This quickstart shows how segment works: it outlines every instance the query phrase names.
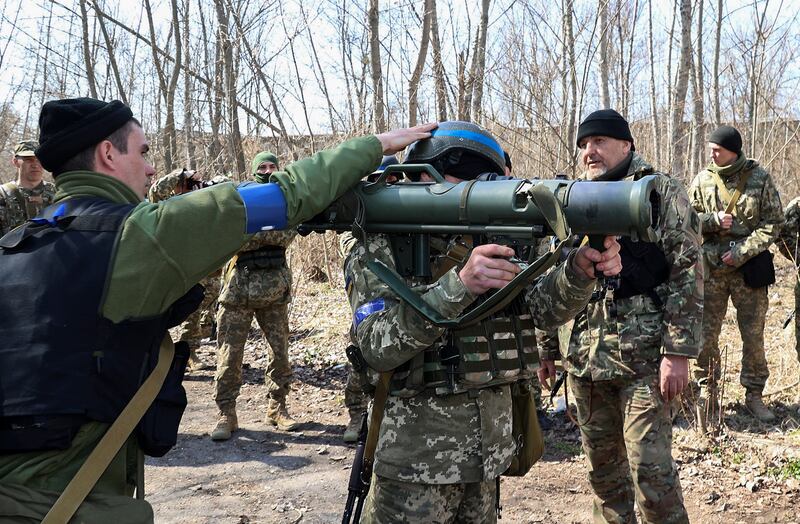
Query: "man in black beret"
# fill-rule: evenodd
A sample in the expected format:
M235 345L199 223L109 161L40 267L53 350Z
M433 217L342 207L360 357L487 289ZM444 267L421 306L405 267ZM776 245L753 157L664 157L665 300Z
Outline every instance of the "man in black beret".
M669 404L688 384L688 359L696 357L700 349L700 325L702 314L702 261L698 218L681 183L657 171L636 153L628 122L615 110L603 109L589 114L578 127L577 140L585 179L596 181L634 180L655 174L658 192L662 198L658 220L658 240L652 243L620 238L622 267L618 286L598 282L590 304L576 317L571 332L565 334L565 354L560 354L559 344L546 341L540 346L542 382L555 375L554 361L560 357L569 376L593 490L595 522L636 522L635 502L644 522L688 523L678 475L671 453L672 428Z
M769 247L778 239L784 218L780 197L771 176L757 161L747 158L742 151L742 137L734 127L723 125L712 132L707 141L711 162L692 181L690 191L693 205L699 214L702 224L704 257L706 266L705 307L703 322L703 349L697 361L694 376L700 388L698 415L703 426L710 426L719 420L719 406L717 396L717 382L721 375L719 346L718 341L729 298L736 309L738 324L742 340L742 363L739 381L746 391L745 405L756 418L764 422L772 422L776 418L763 402L762 393L769 373L765 356L764 331L768 301L767 286L774 282L774 271Z
M199 304L203 292L194 285L229 259L257 230L289 228L317 213L378 165L383 154L394 153L415 140L429 136L430 125L354 139L273 173L267 183L241 186L225 183L158 203L143 201L155 169L148 158L149 144L141 126L125 103L82 98L46 102L39 117L40 141L37 155L56 180L56 200L32 220L0 239L0 330L0 521L60 523L74 519L87 523L153 522L152 508L141 497L131 498L135 488L142 495L137 465L144 454L161 456L173 446L186 400L181 381L189 349L172 343L166 331L181 322Z

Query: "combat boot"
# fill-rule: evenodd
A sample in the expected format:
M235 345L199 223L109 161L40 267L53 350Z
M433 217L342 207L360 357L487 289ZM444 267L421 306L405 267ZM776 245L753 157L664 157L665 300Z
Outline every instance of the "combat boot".
M237 416L234 408L227 408L229 409L220 410L220 417L210 435L211 439L215 441L222 441L230 439L233 432L239 429Z
M189 358L187 364L187 371L190 372L206 369L202 361L197 354L196 349L192 348L190 352Z
M766 406L763 401L761 392L753 391L746 393L745 402L746 408L758 419L763 422L767 422L767 423L775 421L776 417Z
M357 441L361 429L362 421L362 417L365 413L360 411L358 412L350 412L350 419L343 435L343 441L346 443L353 443Z
M267 416L269 423L283 431L293 431L299 428L300 423L291 418L286 408L285 399L278 400L270 399L267 409Z

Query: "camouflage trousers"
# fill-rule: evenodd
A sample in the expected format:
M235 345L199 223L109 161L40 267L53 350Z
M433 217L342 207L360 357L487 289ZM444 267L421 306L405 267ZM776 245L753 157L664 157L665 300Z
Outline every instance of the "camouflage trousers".
M595 523L635 523L634 499L638 507L642 521L648 523L688 523L688 517L684 506L679 477L671 452L672 436L672 421L659 389L658 376L650 375L642 378L594 382L570 376L571 389L577 408L577 420L580 425L583 448L589 463L589 480L595 495L593 503L593 515Z
M217 344L217 370L215 376L215 400L220 409L235 404L242 382L242 368L245 343L254 315L271 349L271 353L265 376L265 382L270 399L282 401L287 395L292 376L288 355L288 304L279 304L254 310L220 303L217 318L218 331Z
M347 409L351 416L366 412L367 410L368 398L367 394L363 391L362 383L358 373L353 370L352 365L347 364L347 382L344 391L344 402Z
M795 285L794 292L795 290L795 316L794 320L796 341L795 346L796 351L798 360L800 363L800 280Z
M496 495L496 480L474 483L434 485L410 483L373 475L372 482L361 520L361 524L385 524L389 523L418 524L438 523L489 524L497 522L495 509Z
M729 296L736 310L737 325L742 339L742 357L740 383L747 391L762 392L769 375L765 354L764 337L765 322L768 305L767 287L756 289L746 286L739 270L731 273L710 276L705 279L703 325L703 348L694 365L693 373L695 380L701 384L708 381L714 384L719 380L721 373L719 338L728 303Z
M212 319L214 318L216 305L220 290L220 278L217 274L216 276L210 276L199 283L205 287L205 293L203 301L196 311L193 312L180 327L179 341L187 341L192 352L200 346L201 339L211 336L212 330Z

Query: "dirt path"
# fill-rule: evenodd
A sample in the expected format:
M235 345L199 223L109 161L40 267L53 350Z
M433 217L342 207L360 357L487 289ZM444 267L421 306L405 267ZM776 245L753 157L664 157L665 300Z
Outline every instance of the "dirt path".
M304 290L293 303L291 356L298 384L288 400L290 413L304 423L300 433L281 433L265 425L266 399L263 386L263 371L266 365L262 343L254 331L245 354L245 381L237 408L242 428L229 442L214 443L207 436L215 421L215 408L212 399L213 369L192 374L186 382L190 403L182 424L178 446L164 458L147 460L147 493L159 523L329 523L340 522L354 448L343 444L340 437L348 418L341 396L345 378L342 353L349 314L340 293L323 285ZM674 453L680 472L687 508L693 522L732 523L800 522L800 390L797 385L772 397L780 420L773 426L758 425L744 410L737 378L739 353L733 318L729 313L721 344L729 346L728 392L725 398L727 428L717 439L700 439L682 418L676 427ZM525 478L502 480L503 523L583 523L591 521L591 495L577 432L562 415L556 415L554 428L546 433L547 453ZM771 291L772 308L768 321L768 357L772 374L767 392L789 385L800 375L794 355L792 329L780 330L780 324L791 301L790 288L784 284ZM208 363L214 363L213 346L207 344L200 353Z

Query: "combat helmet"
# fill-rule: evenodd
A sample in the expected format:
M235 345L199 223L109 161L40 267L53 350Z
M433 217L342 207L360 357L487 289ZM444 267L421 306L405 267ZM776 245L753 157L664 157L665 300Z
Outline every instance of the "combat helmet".
M430 138L417 141L410 146L403 163L429 163L442 174L449 174L465 180L472 180L486 173L504 174L505 162L504 151L491 133L474 123L462 121L448 121L439 123L438 128L432 131Z

